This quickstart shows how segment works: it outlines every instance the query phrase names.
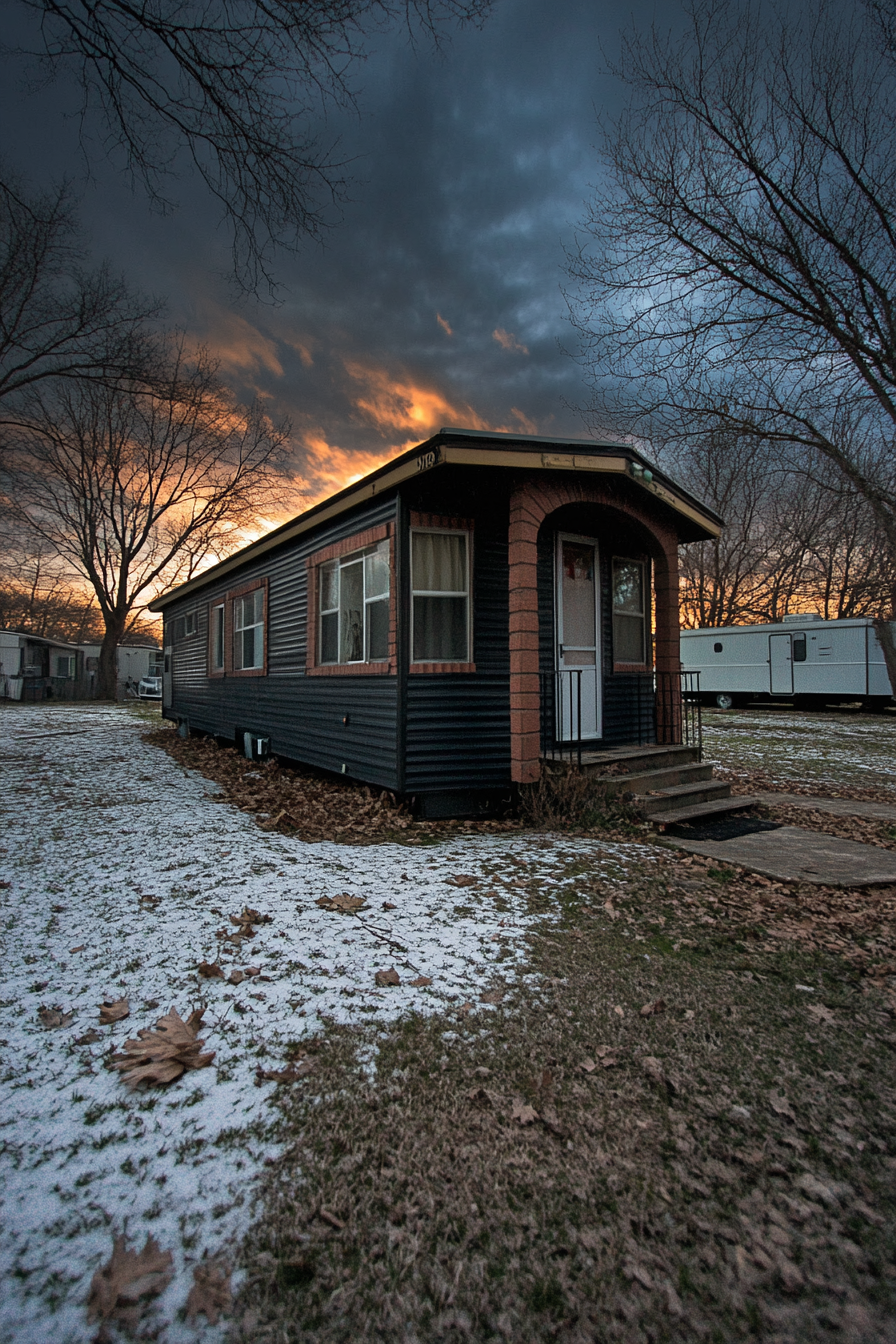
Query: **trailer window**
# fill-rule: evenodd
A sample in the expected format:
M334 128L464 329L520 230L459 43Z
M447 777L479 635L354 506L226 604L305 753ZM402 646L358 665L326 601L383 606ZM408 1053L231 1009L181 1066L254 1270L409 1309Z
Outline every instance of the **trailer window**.
M805 633L801 635L795 635L792 642L793 654L793 659L794 663L806 661L807 655L807 645Z
M234 600L233 647L233 670L241 671L262 669L264 664L264 602L265 594L263 588L258 588Z
M715 642L713 646L713 651L716 653L721 653L723 650L723 644L720 642Z
M646 663L646 610L644 568L643 562L624 559L614 559L612 566L613 638L613 662L638 665Z
M469 659L469 555L468 538L465 532L414 530L412 534L412 663L466 663Z
M319 594L320 611L319 660L322 665L379 662L388 660L390 576L390 546L387 540L370 549L328 562L320 567Z
M209 664L211 673L219 673L225 670L225 610L224 603L213 605L210 612L209 651Z

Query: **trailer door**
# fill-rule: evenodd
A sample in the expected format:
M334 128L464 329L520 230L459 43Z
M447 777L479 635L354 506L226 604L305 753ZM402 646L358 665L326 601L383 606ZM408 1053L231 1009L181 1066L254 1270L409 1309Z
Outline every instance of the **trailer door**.
M775 695L793 695L793 687L792 638L790 634L772 634L769 639L770 694Z

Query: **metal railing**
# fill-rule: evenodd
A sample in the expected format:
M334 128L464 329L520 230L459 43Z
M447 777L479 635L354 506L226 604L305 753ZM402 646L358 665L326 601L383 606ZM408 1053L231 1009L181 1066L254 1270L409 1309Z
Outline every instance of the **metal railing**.
M675 672L656 672L655 677L655 700L656 742L660 744L683 745L697 748L702 758L702 711L699 688L700 671L679 671Z
M565 669L540 673L541 748L543 757L552 760L573 759L580 767L582 754L581 728L582 718L582 669Z
M629 718L628 742L638 744L683 745L697 748L702 758L702 714L699 690L699 671L655 672L653 679L653 695L635 689L627 714ZM551 760L570 760L580 766L582 759L582 669L564 669L540 673L540 728L542 757Z

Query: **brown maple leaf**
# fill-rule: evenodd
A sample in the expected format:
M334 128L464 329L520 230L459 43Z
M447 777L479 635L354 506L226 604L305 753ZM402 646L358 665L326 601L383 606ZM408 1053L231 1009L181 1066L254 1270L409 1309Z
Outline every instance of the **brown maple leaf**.
M416 988L428 987L433 983L431 978L424 975L417 976L417 978L410 982L410 986Z
M129 1248L125 1235L113 1237L113 1250L109 1261L94 1273L87 1302L88 1320L113 1321L131 1330L135 1329L147 1300L162 1293L173 1277L173 1259L170 1251L163 1251L152 1236L148 1236L143 1250L139 1253Z
M110 1000L104 1000L100 1006L99 1020L101 1025L111 1025L128 1017L130 1013L128 998L124 998L116 1001Z
M232 1304L229 1269L225 1265L212 1261L206 1261L194 1267L193 1273L194 1279L185 1306L186 1318L194 1326L199 1313L204 1314L210 1326L217 1324L220 1313L228 1311Z
M333 897L321 897L317 899L316 904L326 910L346 914L352 914L364 907L366 903L365 899L353 896L348 893L343 893Z
M223 971L218 963L212 963L204 960L199 963L197 968L199 976L203 978L223 978Z
M471 887L479 884L479 878L473 875L463 874L455 874L448 880L458 887Z
M68 1026L73 1020L75 1012L63 1013L59 1007L49 1008L41 1005L38 1010L37 1015L44 1029L53 1029Z
M399 986L401 983L400 978L394 968L389 969L376 972L375 977L375 984L380 987Z
M205 1067L211 1063L215 1053L199 1054L204 1041L197 1039L203 1016L202 1010L195 1010L185 1022L172 1007L170 1012L158 1020L154 1029L142 1029L138 1031L138 1039L126 1041L123 1053L112 1056L109 1066L120 1071L124 1082L132 1088L142 1083L166 1084L175 1080L187 1070Z

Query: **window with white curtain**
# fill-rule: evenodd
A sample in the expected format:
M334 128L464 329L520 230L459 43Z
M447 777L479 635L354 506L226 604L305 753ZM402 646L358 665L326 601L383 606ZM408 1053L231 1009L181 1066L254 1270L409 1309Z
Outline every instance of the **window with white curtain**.
M390 544L385 541L366 551L357 552L320 566L319 595L319 665L387 661L389 634Z
M435 530L413 530L412 535L412 661L416 663L435 662L469 662L470 627L469 604L469 546L467 533Z

